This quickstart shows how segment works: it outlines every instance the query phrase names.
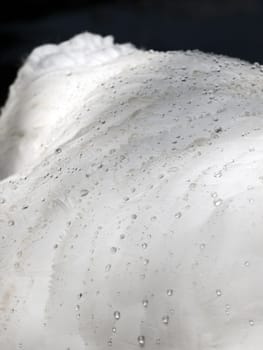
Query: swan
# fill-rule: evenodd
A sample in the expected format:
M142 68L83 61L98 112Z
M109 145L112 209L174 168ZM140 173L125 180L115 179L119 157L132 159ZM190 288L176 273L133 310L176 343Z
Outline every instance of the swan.
M261 350L263 345L263 215L262 211L263 195L263 68L258 64L250 64L237 59L194 51L161 52L140 50L129 44L115 44L111 36L104 37L86 32L58 45L49 44L35 48L19 70L0 118L0 350L137 350Z

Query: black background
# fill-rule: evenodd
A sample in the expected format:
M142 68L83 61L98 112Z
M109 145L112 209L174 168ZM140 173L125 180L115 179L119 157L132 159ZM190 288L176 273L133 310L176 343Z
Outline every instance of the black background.
M263 47L262 43L263 25L263 7L262 0L135 0L98 1L70 0L58 1L43 0L33 1L28 0L17 3L6 0L2 0L0 14L0 106L5 101L10 83L15 79L17 70L27 56L34 47L46 43L57 43L83 31L90 31L104 35L113 34L118 42L131 42L142 48L161 50L198 49L207 52L213 52L241 58L253 62L263 63Z

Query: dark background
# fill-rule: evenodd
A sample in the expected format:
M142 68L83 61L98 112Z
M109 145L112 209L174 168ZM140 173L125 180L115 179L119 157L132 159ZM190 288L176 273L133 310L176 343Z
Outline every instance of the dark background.
M9 85L15 78L17 70L27 56L34 47L44 43L56 43L65 40L82 31L92 31L103 35L113 34L118 42L131 42L142 48L161 50L198 49L208 52L213 52L241 58L253 62L263 63L263 47L262 43L263 25L263 0L118 0L98 1L70 0L35 0L29 0L21 1L16 4L12 1L5 0L1 3L0 22L0 106L5 102Z

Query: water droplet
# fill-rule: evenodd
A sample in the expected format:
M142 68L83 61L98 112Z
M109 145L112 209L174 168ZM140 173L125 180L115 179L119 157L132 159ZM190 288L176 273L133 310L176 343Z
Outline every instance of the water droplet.
M228 316L230 312L230 306L231 305L227 304L225 306L225 312Z
M111 247L111 249L110 249L112 254L115 254L117 252L117 248L115 247Z
M145 343L145 337L143 335L139 335L141 336L138 336L137 340L139 345L141 346L139 347L144 347Z
M168 289L166 292L168 296L172 296L173 294L173 289Z
M112 330L113 333L116 333L117 329L116 331L116 327L113 327Z
M222 132L222 127L217 127L216 129L215 127L215 132L218 133Z
M170 316L166 315L162 317L162 321L166 326L169 322L169 317Z
M222 291L219 289L217 289L216 292L216 294L218 297L222 295Z
M148 243L142 243L142 245L141 245L143 249L146 249L148 245L146 244Z
M62 149L60 148L58 148L54 151L58 154L62 152Z
M245 261L244 264L247 268L249 265L249 261Z
M0 198L0 204L4 204L6 200L4 198Z
M219 171L215 173L214 176L214 177L218 178L222 177L222 171Z
M156 345L160 345L161 341L160 337L159 339L158 337L156 340Z
M182 214L181 212L177 212L175 215L176 218L181 218Z
M85 189L82 189L80 192L81 197L84 197L88 195L89 194L89 190Z
M120 316L120 312L119 311L115 311L114 314L114 318L117 320L119 320L121 315Z
M146 309L148 307L149 301L146 299L145 298L142 302L143 305Z
M250 326L254 326L255 323L254 320L249 320L249 324Z
M144 259L143 263L144 265L148 265L149 263L149 259Z
M15 221L13 220L9 220L8 222L8 226L14 226L15 225Z
M144 274L140 274L140 277L143 281L145 279L146 275Z
M201 244L200 245L200 249L202 250L207 246L203 243Z
M21 250L17 252L17 256L20 257L22 256L23 252Z
M109 272L111 268L111 264L107 264L105 268L105 271L108 272Z
M219 199L214 200L213 204L214 202L214 206L216 206L216 207L221 205L223 201L221 201L223 200L219 198Z
M193 190L197 187L197 184L195 183L190 183L189 187L192 191Z
M80 310L80 305L76 305L75 310L78 311Z

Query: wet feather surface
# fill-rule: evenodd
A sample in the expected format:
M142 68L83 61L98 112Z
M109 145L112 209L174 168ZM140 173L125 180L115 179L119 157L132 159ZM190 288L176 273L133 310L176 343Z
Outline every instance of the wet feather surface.
M59 46L45 46L35 50L18 73L0 120L0 307L0 348L7 350L85 350L123 349L198 350L256 350L262 348L263 266L262 206L263 194L263 117L263 75L261 67L221 56L208 55L198 52L143 52L129 45L116 47L110 37L104 39L86 32Z

